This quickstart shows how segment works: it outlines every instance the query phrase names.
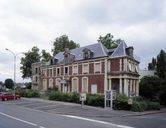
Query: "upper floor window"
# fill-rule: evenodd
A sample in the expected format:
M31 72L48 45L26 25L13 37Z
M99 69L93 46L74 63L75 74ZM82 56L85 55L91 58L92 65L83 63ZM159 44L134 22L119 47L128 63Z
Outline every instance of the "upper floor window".
M56 68L56 74L59 75L60 75L60 68L58 68L60 67Z
M83 59L90 59L92 57L93 53L90 49L86 48L84 48L83 51Z
M101 63L99 62L94 63L94 66L95 64L94 69L95 74L97 72L101 72Z
M35 72L37 75L38 71L38 68L35 68Z
M52 69L49 69L49 77L52 77Z
M67 75L69 73L68 68L69 67L64 67L64 75Z
M42 72L42 74L45 78L47 75L47 70L43 69Z
M77 65L73 65L73 71L72 69L73 73L74 74L78 74L78 66Z
M88 63L84 64L83 65L83 73L89 73L89 67Z

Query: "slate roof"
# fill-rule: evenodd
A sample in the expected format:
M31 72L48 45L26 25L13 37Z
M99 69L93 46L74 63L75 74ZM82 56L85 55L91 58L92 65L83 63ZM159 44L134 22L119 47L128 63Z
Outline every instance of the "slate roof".
M111 56L112 57L118 57L127 56L126 50L127 46L125 42L123 40L114 51Z
M83 56L83 49L87 48L93 52L93 54L92 58L89 59L91 59L103 57L109 56L111 58L121 57L128 56L126 52L127 45L126 44L123 40L118 46L117 48L112 49L108 49L103 45L101 44L103 43L97 43L82 47L74 49L72 49L70 50L70 54L74 55L75 57L75 61L79 61L84 59ZM61 52L57 54L53 57L58 60L57 63L59 63L63 61L64 57L64 52Z
M104 57L108 55L108 49L100 43L96 43L91 45L90 45L74 49L72 49L70 50L70 54L74 55L75 57L75 61L83 60L83 52L82 52L84 48L86 48L90 49L93 53L93 57L91 59L102 57ZM54 58L59 60L57 61L60 62L64 59L64 52L61 52L54 56Z

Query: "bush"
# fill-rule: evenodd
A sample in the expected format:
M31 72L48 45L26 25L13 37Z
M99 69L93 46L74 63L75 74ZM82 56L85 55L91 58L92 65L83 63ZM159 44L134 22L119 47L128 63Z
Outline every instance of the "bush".
M104 107L104 96L103 95L93 94L88 94L87 97L87 99L85 103L87 105L95 106L99 106Z
M160 104L157 102L147 102L148 106L147 110L160 110Z
M117 110L117 109L120 110L130 110L131 106L131 105L128 104L128 97L127 96L123 94L119 94L119 96L118 94L116 100L113 101L113 108Z
M128 103L128 99L129 99L127 96L120 94L116 96L118 97L116 98L118 99L114 100L113 104L114 102L114 109L123 110L130 110L134 111L141 112L148 110L159 110L160 108L160 104L157 102L152 102L145 100L141 97L135 97L133 98L133 102L130 106Z
M40 95L38 91L36 91L28 89L18 89L17 91L16 89L16 94L20 95L22 97L32 98L33 97L40 97Z
M148 104L144 101L134 101L132 105L131 106L131 110L133 111L142 112L146 110L147 110L148 106Z

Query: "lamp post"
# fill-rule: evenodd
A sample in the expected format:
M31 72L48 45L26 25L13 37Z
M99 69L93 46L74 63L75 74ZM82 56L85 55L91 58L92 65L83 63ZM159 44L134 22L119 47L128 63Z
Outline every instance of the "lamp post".
M15 53L11 50L6 48L5 50L9 51L11 54L12 52L12 54L14 58L14 101L15 99L15 90L16 76L16 56L21 53L17 53L17 54Z

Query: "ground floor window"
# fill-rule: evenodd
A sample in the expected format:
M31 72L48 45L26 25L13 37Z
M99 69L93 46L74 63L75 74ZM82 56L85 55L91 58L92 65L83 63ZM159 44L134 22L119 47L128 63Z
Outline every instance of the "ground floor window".
M88 78L87 77L83 77L82 80L82 92L88 93Z
M78 92L78 78L73 78L72 81L72 92Z
M97 92L97 85L96 84L92 84L91 87L91 94L96 94Z

